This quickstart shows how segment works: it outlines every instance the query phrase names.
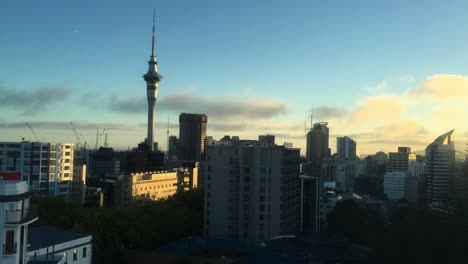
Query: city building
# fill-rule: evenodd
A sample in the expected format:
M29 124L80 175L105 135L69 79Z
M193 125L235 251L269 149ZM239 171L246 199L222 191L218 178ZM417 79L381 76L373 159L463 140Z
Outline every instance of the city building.
M0 251L0 263L7 264L18 264L27 263L27 252L28 238L27 234L29 225L37 220L37 212L34 208L30 207L28 187L26 181L21 181L21 173L9 173L3 175L0 181L0 240L3 247Z
M355 160L356 158L356 142L352 139L346 136L342 137L337 137L337 153L339 157L347 159Z
M90 177L104 177L108 176L117 175L121 173L120 166L120 158L118 154L112 148L108 147L101 147L96 151L92 152L90 155L90 166L89 170Z
M170 158L173 157L177 155L177 150L178 140L176 136L169 136L168 147L168 151L167 155L169 159Z
M336 182L336 188L345 192L354 192L355 179L359 176L364 173L364 165L363 161L359 160L351 160L343 158L338 157L329 158L323 159L324 176L324 180L328 181L332 181Z
M204 114L199 114L181 113L179 116L179 142L178 147L177 145L180 160L191 161L200 161L203 159L205 152L205 142L207 122L207 116Z
M449 212L450 210L449 198L455 171L455 152L454 143L452 140L453 129L435 139L432 143L427 146L426 151L426 200L429 207L435 211L444 212Z
M142 199L155 200L165 199L177 193L193 189L198 187L198 163L194 164L190 164L190 166L177 168L169 171L162 171L135 173L119 176L111 182L112 192L107 191L108 193L112 193L113 197L106 198L114 200L110 203L120 206L125 206L130 205L133 201Z
M300 171L300 149L286 148L282 146L275 145L271 138L266 142L262 142L255 140L241 140L237 138L225 140L207 146L206 157L205 188L205 236L211 238L256 241L262 241L271 239L277 236L294 234L299 231L300 215L299 201L300 197L299 177Z
M23 180L27 182L31 192L53 195L62 197L68 201L70 195L71 181L73 178L74 154L74 144L62 143L54 144L48 143L23 141L21 142L0 142L0 171L7 172L11 171L16 172L20 172Z
M319 122L314 124L312 128L307 134L307 144L306 155L307 159L311 162L313 166L318 167L322 166L322 159L330 156L329 143L329 132L328 123L324 122Z
M378 166L382 165L387 164L389 158L387 154L384 152L380 151L373 155L373 157L376 161L377 165Z
M30 227L28 234L28 241L27 256L29 263L60 264L64 263L83 264L91 264L92 260L92 236L68 232L56 228L51 226Z
M406 172L410 171L410 163L416 162L416 155L415 153L411 153L411 148L409 147L398 147L398 152L390 152L389 155L389 159L387 165L387 172Z
M388 199L396 201L400 200L404 198L405 198L405 184L408 172L401 172L395 171L393 172L387 172L384 176L384 193L387 195Z
M158 72L158 64L155 53L155 27L154 14L153 16L152 39L152 53L150 59L147 64L149 64L147 73L143 77L146 83L147 96L148 108L148 116L147 133L146 144L148 145L149 151L155 151L154 130L154 118L156 101L158 93L159 81L163 78Z

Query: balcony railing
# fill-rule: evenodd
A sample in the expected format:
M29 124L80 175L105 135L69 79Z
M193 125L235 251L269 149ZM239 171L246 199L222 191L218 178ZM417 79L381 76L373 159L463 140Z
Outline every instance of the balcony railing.
M16 254L17 250L17 243L13 243L15 244L3 244L3 255L9 255Z
M5 224L20 224L24 223L29 222L37 218L37 208L35 207L31 207L26 209L20 210L6 210L5 213Z

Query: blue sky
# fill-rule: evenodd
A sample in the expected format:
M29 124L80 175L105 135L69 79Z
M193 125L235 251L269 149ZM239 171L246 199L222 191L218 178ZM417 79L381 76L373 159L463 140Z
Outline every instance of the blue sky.
M278 134L278 141L290 141L303 148L304 121L314 107L314 119L330 122L330 145L334 145L334 135L353 135L363 153L394 150L399 145L409 145L420 150L439 134L455 128L459 140L465 140L468 129L459 119L466 103L466 73L468 57L467 1L302 1L3 1L0 5L0 78L0 103L1 140L18 140L20 135L31 139L31 133L19 123L27 121L33 124L39 134L53 141L74 141L73 132L62 123L73 121L89 141L94 142L95 128L108 128L111 144L118 148L133 146L144 137L146 117L144 109L145 84L141 76L146 72L150 53L152 9L156 9L157 35L157 54L162 80L156 108L157 123L171 122L171 134L177 134L177 117L180 112L206 112L209 117L208 134L218 137L227 134L253 138L262 133ZM164 150L166 125L157 124L156 135ZM450 92L452 98L437 97L432 83L437 83L437 89ZM397 127L402 131L396 134L386 133L387 129ZM397 107L396 113L384 114L392 107ZM378 100L391 101L385 109L377 109L386 105ZM375 100L377 108L368 108ZM439 116L451 116L452 122Z

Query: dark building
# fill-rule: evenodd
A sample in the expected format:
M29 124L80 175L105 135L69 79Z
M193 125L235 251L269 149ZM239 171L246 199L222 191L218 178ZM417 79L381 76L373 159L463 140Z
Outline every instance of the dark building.
M176 136L169 136L168 149L168 156L173 156L177 155L177 148L178 140Z
M101 177L119 174L120 172L120 159L118 154L112 148L100 147L98 150L91 154L90 169L89 167L91 177Z
M181 113L179 117L179 134L178 155L180 160L191 161L200 161L204 158L205 148L206 127L207 123L207 116L204 114L197 114Z
M338 137L337 140L337 154L342 158L354 160L356 159L356 142L352 139L346 136L342 137Z
M306 155L307 159L311 162L312 166L317 167L321 167L323 158L330 157L329 142L329 128L327 127L328 123L324 122L319 122L314 124L312 129L307 133L307 144Z
M451 210L449 200L451 193L455 170L455 152L454 143L451 138L453 131L452 130L436 138L426 149L426 196L426 201L429 207L433 210L441 212L448 212Z

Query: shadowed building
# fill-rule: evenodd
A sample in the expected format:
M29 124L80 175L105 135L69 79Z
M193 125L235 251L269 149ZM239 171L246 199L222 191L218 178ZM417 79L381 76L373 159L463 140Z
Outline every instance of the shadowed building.
M327 127L328 123L324 122L319 122L314 124L312 129L307 133L307 146L306 153L307 159L311 162L312 166L317 167L321 167L322 163L322 159L329 156L329 128Z
M179 158L180 160L191 161L200 161L204 158L205 148L205 143L207 120L207 116L204 114L199 114L181 113L179 116L179 142L178 146Z
M337 154L342 158L354 160L356 159L356 142L352 139L346 136L342 137L337 137Z
M451 138L454 129L436 138L426 149L426 177L427 199L427 203L430 208L437 211L446 212L449 210L449 196L454 177L455 167L455 152L454 143Z

